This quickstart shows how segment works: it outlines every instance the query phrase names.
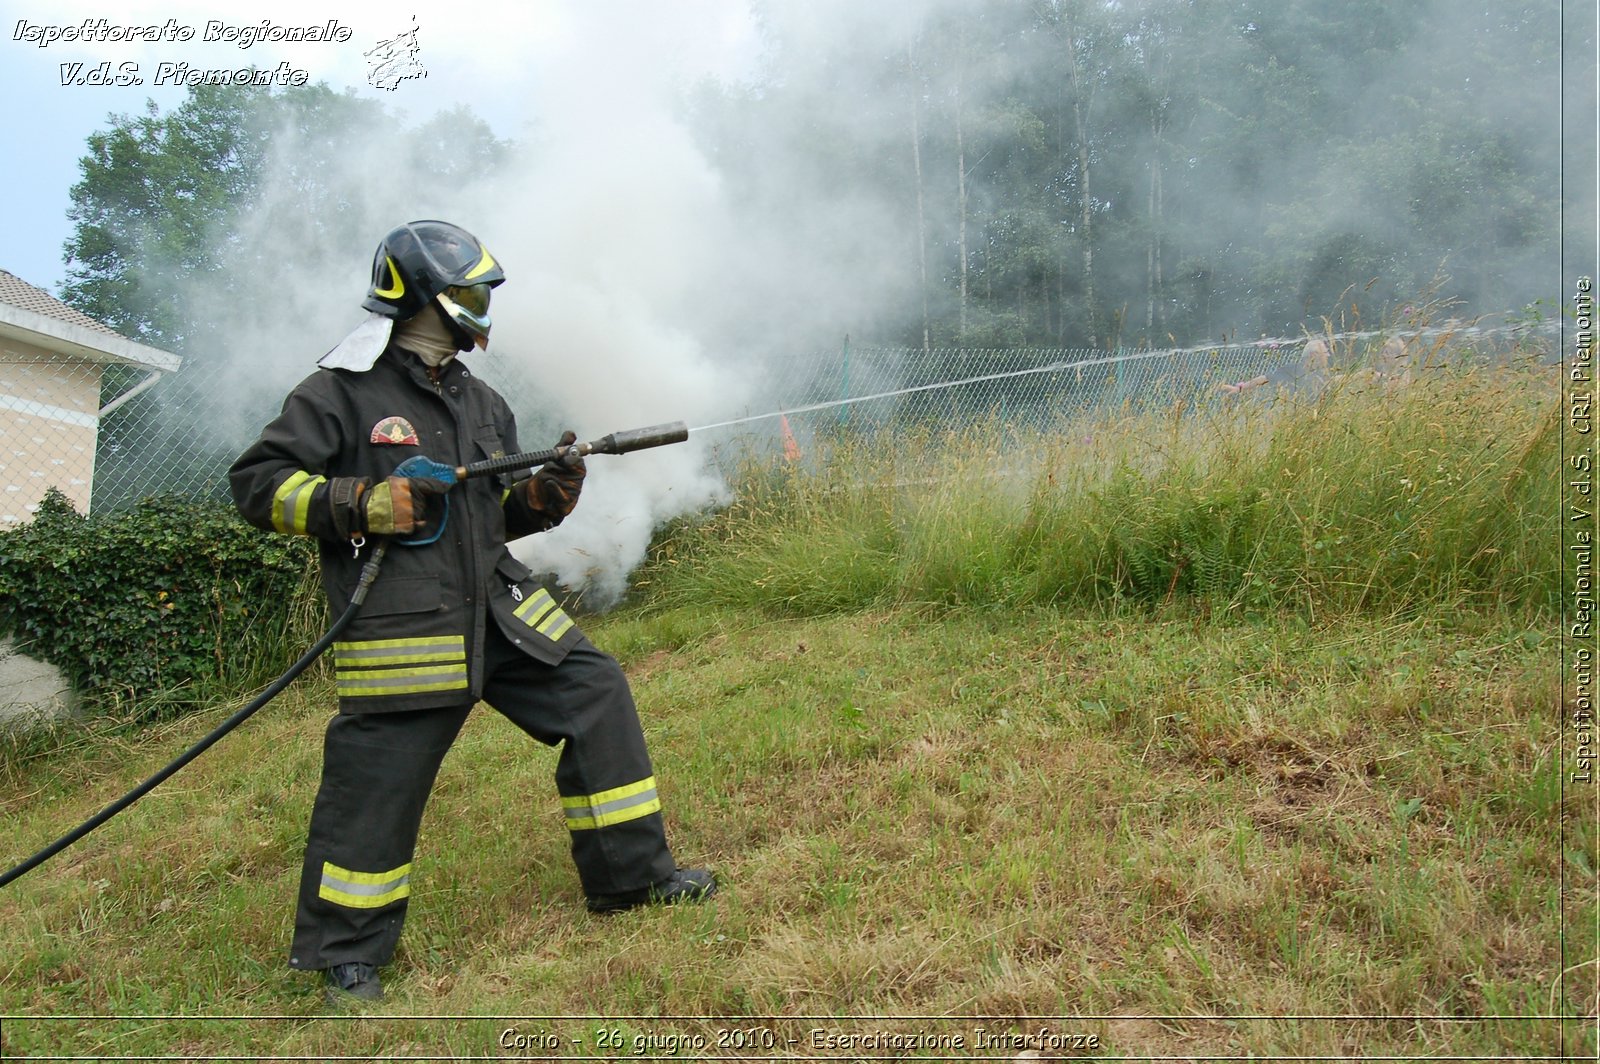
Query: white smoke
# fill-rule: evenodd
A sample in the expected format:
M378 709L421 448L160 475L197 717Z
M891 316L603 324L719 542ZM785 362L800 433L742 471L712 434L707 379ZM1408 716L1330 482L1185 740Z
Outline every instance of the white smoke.
M224 411L215 436L235 435L240 450L316 360L361 320L372 250L385 232L406 220L441 217L481 238L505 268L508 280L494 292L490 357L465 356L493 382L504 367L524 450L551 445L539 432L570 428L582 439L670 421L705 424L769 408L760 359L787 348L801 329L840 335L874 303L898 303L905 279L885 271L906 234L885 231L879 204L795 175L796 149L755 143L740 161L741 189L733 192L691 127L686 101L704 84L759 80L762 20L820 38L835 19L860 36L873 24L840 0L827 0L825 12L748 0L681 0L669 6L642 0L537 0L533 3L476 5L469 14L404 16L359 4L337 15L356 35L349 46L257 44L246 59L267 66L284 56L335 87L362 81L361 47L415 25L427 74L390 94L359 90L397 117L336 136L307 122L274 135L269 175L250 214L220 238L238 253L223 277L196 278L191 296L216 334ZM589 479L578 508L559 529L512 544L518 557L599 605L617 600L661 524L723 501L728 490L709 462L709 440L693 436L688 443L589 461ZM416 151L450 152L449 131L406 135L459 104L517 145L511 163L442 187ZM145 64L168 56L216 66L213 53L164 46L125 53ZM294 0L272 16L277 22L314 22L329 15L308 0ZM197 0L178 0L169 16L193 24L209 9ZM157 14L155 0L134 0L126 18Z
M495 134L515 138L515 155L507 164L443 188L416 154L420 142L449 149L396 123L340 133L337 149L322 143L323 129L286 127L274 133L268 170L257 200L226 239L243 254L227 271L228 297L218 297L217 278L196 279L191 298L208 308L224 347L212 368L222 370L229 428L241 450L288 389L313 370L315 360L360 321L373 248L387 230L406 220L442 217L480 237L506 270L507 281L494 292L491 350L463 357L503 390L519 418L519 447L532 451L556 442L534 434L554 423L584 439L665 422L703 423L743 404L743 371L705 348L706 320L726 316L725 296L707 281L738 228L718 178L677 109L685 89L701 79L726 75L749 54L747 14L739 4L621 5L598 11L579 4L547 3L506 13L482 57L489 98L471 106L472 117L496 119ZM559 529L511 544L520 559L601 607L618 601L661 524L723 501L728 490L708 464L704 439L624 456L595 456L578 508ZM456 43L425 17L420 34L436 61ZM439 113L425 109L396 117L419 126Z
M523 154L489 195L498 208L479 233L505 265L509 280L495 292L493 342L499 354L520 363L537 383L543 400L582 439L668 421L700 422L741 402L735 377L704 348L699 324L708 306L723 297L705 284L735 228L717 176L674 107L684 77L705 76L717 55L706 53L699 69L684 68L685 53L662 44L697 40L695 18L634 8L637 20L619 43L615 18L573 9L541 61L535 93L549 105L539 108ZM652 534L664 521L711 506L727 494L719 477L707 471L701 440L690 444L589 461L589 477L579 506L560 528L512 545L520 559L603 605L623 595L628 573L643 559ZM727 14L705 6L685 9L709 21ZM678 56L677 71L661 61L663 54ZM554 441L521 441L531 449Z

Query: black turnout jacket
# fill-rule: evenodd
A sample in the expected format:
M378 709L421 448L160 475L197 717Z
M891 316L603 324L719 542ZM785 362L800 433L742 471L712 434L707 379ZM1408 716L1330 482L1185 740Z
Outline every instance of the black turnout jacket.
M507 478L485 476L459 481L450 492L443 536L427 546L391 545L364 606L333 648L342 713L433 708L478 700L483 688L483 648L487 624L494 623L529 656L554 666L582 636L572 620L506 547L506 540L545 530L551 522L528 507L524 492ZM518 451L514 417L501 396L456 358L437 372L437 381L415 355L390 345L368 371L320 368L288 394L280 414L229 470L230 488L243 518L263 529L319 539L322 583L335 616L347 606L374 542L357 549L336 520L335 478L359 478L378 484L409 456L420 454L453 467ZM433 535L441 508L436 499L428 511L434 522L411 540Z

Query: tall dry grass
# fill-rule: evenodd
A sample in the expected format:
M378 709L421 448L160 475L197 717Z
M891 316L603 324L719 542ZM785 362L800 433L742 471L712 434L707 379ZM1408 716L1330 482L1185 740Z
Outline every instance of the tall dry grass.
M685 522L664 540L641 582L655 602L741 605L785 615L816 615L902 604L1116 607L1192 596L1218 609L1383 610L1451 608L1547 613L1558 606L1559 393L1549 367L1521 364L1488 368L1432 368L1399 385L1362 374L1334 377L1319 395L1266 394L1161 412L1067 420L1041 431L997 425L821 441L798 463L775 458L749 465L739 477L737 502L710 518Z

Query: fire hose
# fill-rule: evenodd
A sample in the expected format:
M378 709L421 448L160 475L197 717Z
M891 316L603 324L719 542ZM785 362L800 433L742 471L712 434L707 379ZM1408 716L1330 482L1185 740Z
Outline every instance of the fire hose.
M356 588L343 612L308 650L246 706L238 710L169 764L65 835L0 876L1 888L52 858L139 800L195 759L283 691L333 644L338 635L355 619L378 575L390 541L381 539L361 571ZM688 438L688 428L682 421L613 433L593 441L481 460L464 466L450 466L419 455L406 459L395 471L395 476L432 477L452 487L463 479L530 469L550 462L596 454L619 454L681 442ZM433 541L442 529L443 519L439 530L427 541L398 541L417 547Z

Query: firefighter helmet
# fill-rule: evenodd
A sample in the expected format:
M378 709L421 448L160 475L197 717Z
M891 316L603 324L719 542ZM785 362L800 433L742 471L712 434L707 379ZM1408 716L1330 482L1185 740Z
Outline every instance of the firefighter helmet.
M490 289L505 279L500 265L474 236L457 226L439 220L419 220L397 227L385 236L374 254L372 282L363 306L370 311L397 320L406 320L432 303L450 326L462 350L486 346L491 323L489 315Z

